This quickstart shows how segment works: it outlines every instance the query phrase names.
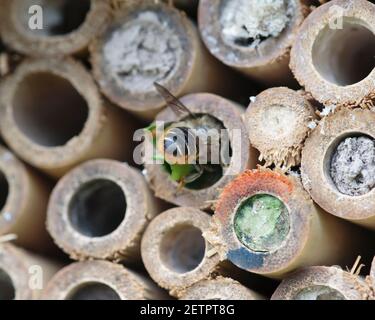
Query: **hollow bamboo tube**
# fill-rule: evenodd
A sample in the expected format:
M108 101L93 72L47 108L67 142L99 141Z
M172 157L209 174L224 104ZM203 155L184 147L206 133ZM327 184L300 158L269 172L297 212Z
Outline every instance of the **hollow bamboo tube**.
M375 168L374 164L375 154L375 146L374 142L375 136L375 113L369 110L355 109L351 110L343 108L332 115L323 118L317 127L306 141L302 154L302 163L301 167L302 179L304 186L316 203L329 213L375 230L375 199L374 195L375 177Z
M311 128L316 125L314 119L316 118L314 108L303 95L301 91L296 91L283 87L269 88L256 96L249 106L244 116L244 120L252 146L260 151L260 160L265 162L265 166L269 166L273 164L284 170L291 168L289 167L300 165L301 157L301 150L305 140Z
M374 54L375 34L375 23L373 17L375 13L375 5L366 0L356 0L349 3L345 0L333 0L317 8L305 21L299 31L291 52L291 68L299 83L319 101L325 105L338 104L348 105L368 102L372 98L375 87Z
M46 229L45 224L47 205L49 195L51 188L49 183L30 168L15 157L10 151L5 148L0 146L0 235L10 233L17 234L16 244L37 252L44 252L52 250L52 240L49 236Z
M207 278L215 271L219 268L219 256L215 254L211 255L211 246L202 236L208 229L210 220L210 216L206 213L194 208L183 207L169 209L153 219L147 228L142 239L141 248L142 259L145 266L152 279L160 286L170 291L173 296L177 296L179 292L199 281Z
M0 122L2 135L7 144L25 161L54 177L59 177L76 165L86 160L101 157L105 158L124 159L131 154L129 144L124 144L124 139L131 136L133 124L131 120L126 118L120 109L111 106L103 101L93 80L81 64L69 58L64 59L33 59L24 61L4 83L1 98Z
M194 284L179 294L179 299L182 300L261 300L262 296L255 292L249 289L233 279L221 277L217 277L216 279L208 279L202 280Z
M221 80L225 77L228 82L233 80L231 73L210 55L201 42L196 28L183 12L163 3L156 3L152 1L138 1L133 5L129 4L125 10L120 10L112 24L107 28L103 35L94 41L90 48L94 76L99 84L103 92L111 101L143 118L150 120L166 105L165 101L158 93L154 87L155 81L160 83L178 97L191 92L208 92L226 94L233 91L234 86L228 86Z
M155 193L156 197L163 199L179 206L188 206L203 209L207 209L211 207L213 203L217 198L220 190L238 174L247 168L255 168L257 161L257 152L250 145L246 129L241 117L243 110L234 103L221 97L211 94L202 93L188 95L181 98L181 102L193 113L199 115L208 115L220 121L229 134L230 144L232 151L232 157L228 166L223 168L223 174L221 178L211 186L201 189L189 189L185 187L180 190L177 182L173 181L160 164L151 164L145 163L145 170L146 177ZM169 108L166 109L157 115L156 121L167 123L172 122L176 122L184 118L182 115L178 116Z
M271 300L367 300L370 293L369 288L363 279L358 276L342 270L338 267L312 266L314 267L304 268L299 270L292 274L279 285L272 297Z
M292 0L278 4L261 1L217 1L203 0L199 2L198 17L200 33L211 54L227 65L258 81L273 85L289 83L295 83L288 66L289 60L289 52L298 29L308 12L308 7L305 5L306 1ZM251 29L246 28L248 23ZM278 21L277 25L272 22Z
M39 298L43 290L45 285L59 269L59 265L44 258L40 257L8 243L0 243L0 300L33 300Z
M87 49L88 45L101 31L111 18L111 8L108 0L87 0L73 1L65 0L61 1L39 0L3 0L4 6L2 10L2 28L1 33L5 44L17 51L26 55L33 56L64 56L83 52Z
M75 259L93 258L118 260L132 262L140 260L140 245L141 235L151 219L160 212L158 201L154 198L148 188L145 180L140 172L126 164L111 160L98 159L89 161L75 168L61 179L53 190L48 206L47 227L58 246Z
M147 278L130 270L127 269L121 265L106 261L96 260L91 261L77 262L69 265L61 270L51 279L43 293L42 300L141 300L162 299L168 296Z
M360 231L357 227L326 213L314 204L297 177L284 175L280 173L264 169L246 171L225 187L217 203L211 231L206 234L206 239L212 244L223 259L228 259L237 266L248 271L274 278L283 278L289 272L299 267L320 264L337 264L348 265L359 254L361 237Z

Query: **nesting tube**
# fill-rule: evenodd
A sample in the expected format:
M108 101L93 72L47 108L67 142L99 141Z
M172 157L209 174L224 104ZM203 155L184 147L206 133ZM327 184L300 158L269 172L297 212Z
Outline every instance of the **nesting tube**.
M154 86L154 82L160 83L176 96L178 97L191 92L210 92L224 94L232 90L222 80L224 76L229 82L232 74L225 72L225 68L210 55L201 42L196 28L183 12L161 2L157 3L150 1L134 1L133 5L129 4L125 9L118 12L114 20L100 37L96 39L90 47L91 57L94 75L103 92L111 101L141 117L151 120L166 104L163 98L159 95Z
M188 95L181 98L181 102L194 114L198 117L207 116L220 122L225 133L228 133L230 150L231 156L227 165L221 167L221 171L216 175L211 174L210 179L201 179L193 185L186 185L181 189L177 182L171 179L170 175L161 164L145 163L146 175L151 187L155 192L156 196L169 202L181 206L186 206L204 209L210 208L219 195L220 190L238 174L247 168L255 168L258 154L250 145L248 135L244 124L241 117L243 110L234 103L221 97L211 94L200 93ZM167 124L180 121L184 119L183 115L176 115L172 109L168 108L158 114L155 121Z
M373 58L375 51L375 23L373 17L375 13L375 5L366 0L356 0L349 3L345 0L333 0L317 8L305 21L301 27L297 36L291 52L291 68L299 83L319 101L325 105L338 104L347 105L365 103L372 98L375 87L375 62Z
M30 59L23 62L9 78L3 84L1 96L0 123L2 136L8 145L25 161L54 177L59 177L76 165L86 160L103 157L122 160L131 154L129 144L123 144L127 137L131 137L133 124L119 109L108 104L102 99L96 86L90 75L81 64L69 58L64 59Z
M159 212L158 202L154 199L141 173L126 164L111 160L99 160L88 161L71 171L59 181L52 193L48 207L47 228L57 244L74 259L92 258L118 260L132 262L140 260L140 238L149 221Z
M46 259L30 253L9 243L0 243L0 300L33 300L39 298L45 286L52 276L57 272L60 267L59 265Z
M0 147L0 235L9 233L17 235L17 244L37 252L45 252L52 249L52 241L47 232L45 225L48 198L50 193L51 187L50 183L40 176L30 168L15 157L10 151L3 147Z
M196 283L182 292L179 297L180 300L258 300L262 299L262 296L255 292L249 289L233 279L221 277L217 277L216 279L208 279L200 281Z
M96 260L92 261L78 262L69 265L61 270L51 279L43 293L41 299L46 300L146 300L166 298L167 295L147 278L141 275L127 269L121 265L105 261Z
M308 10L303 1L298 0L278 1L254 1L238 0L226 1L222 0L218 1L203 0L199 2L198 20L200 32L203 40L211 53L222 62L257 80L267 84L278 84L293 83L293 77L288 66L289 60L289 52L299 28Z
M147 270L153 280L160 286L170 291L171 294L176 296L181 291L199 281L208 278L219 266L219 256L211 253L212 246L204 239L203 234L208 230L210 222L210 215L195 208L184 207L170 209L157 216L149 225L143 237L141 247L142 259Z
M15 50L26 55L37 56L64 56L79 53L85 51L92 40L104 27L110 21L111 13L111 9L109 1L103 0L82 0L78 1L60 0L4 0L2 11L2 28L1 32L4 43Z
M317 204L329 213L373 229L375 228L375 199L374 195L375 177L375 113L369 110L357 109L350 110L343 108L332 115L323 118L317 127L306 141L302 154L302 163L301 167L302 179L305 188Z
M258 170L249 170L240 175L225 187L216 205L215 213L210 233L206 233L206 239L212 244L223 259L228 259L237 266L248 271L274 278L283 278L289 272L302 266L342 263L348 265L358 253L358 242L360 238L357 228L324 212L315 205L300 183L299 178L264 169Z
M310 130L316 125L314 121L316 119L314 108L306 98L301 91L296 91L283 87L268 89L256 96L249 106L244 116L244 121L247 128L251 144L260 151L260 160L265 162L265 166L275 165L284 170L294 166L300 165L301 157L301 151L305 140Z
M367 300L370 294L369 289L365 281L358 276L342 270L341 268L334 266L330 267L320 266L313 266L315 267L304 268L295 272L282 282L276 290L271 299L272 300Z

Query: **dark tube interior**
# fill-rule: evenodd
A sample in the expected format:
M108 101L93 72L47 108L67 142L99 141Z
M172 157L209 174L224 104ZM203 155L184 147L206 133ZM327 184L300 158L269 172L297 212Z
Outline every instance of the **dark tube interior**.
M69 210L69 219L75 229L82 234L89 237L100 237L105 236L115 231L124 219L125 217L127 205L126 204L126 199L123 191L118 184L110 180L102 179L98 179L83 184L73 197L70 203Z
M7 179L3 172L0 171L0 212L4 207L6 203L8 196L9 191L9 187Z
M190 225L180 225L169 231L163 238L160 249L160 253L163 261L168 268L174 272L179 273L186 273L195 269L198 267L204 258L206 245L200 229Z
M121 300L120 297L116 291L107 285L102 283L96 282L90 282L81 285L73 291L70 295L67 300Z
M78 92L68 80L53 74L43 72L28 75L20 82L15 91L13 101L13 112L15 121L20 130L31 140L40 145L48 147L53 147L65 145L72 138L80 134L88 117L89 108L86 101Z
M15 290L12 279L10 277L7 272L5 272L1 267L0 269L0 300L13 300L15 297Z

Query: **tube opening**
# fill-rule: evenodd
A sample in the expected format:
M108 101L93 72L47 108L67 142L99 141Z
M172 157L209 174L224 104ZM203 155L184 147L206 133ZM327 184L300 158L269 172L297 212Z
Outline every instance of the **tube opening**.
M168 231L167 234L163 237L160 248L160 252L162 260L171 271L181 274L195 270L202 262L205 255L206 245L205 240L202 235L202 231L194 226L188 225L179 225Z
M1 268L0 269L0 300L12 300L15 298L16 292L13 282L11 278L6 271Z
M31 140L35 143L47 147L55 147L64 145L72 138L79 135L83 129L88 117L89 109L86 100L79 93L69 81L61 77L50 73L41 72L28 75L18 84L13 97L13 113L14 119L19 129Z
M84 22L91 7L91 0L85 0L73 1L71 0L32 0L24 1L22 5L23 17L23 23L26 30L35 35L42 37L61 36L69 34L79 29ZM42 25L38 24L36 20L34 21L33 17L36 19L40 9L31 7L37 5L42 9L41 13ZM31 17L29 10L29 8L33 8L32 12L33 16Z
M307 287L300 290L294 297L295 300L346 300L345 298L339 291L328 286L320 285L314 285Z
M9 186L8 181L4 173L0 170L0 214L3 209L7 201L9 193Z
M350 133L336 138L329 148L325 156L325 172L328 179L340 193L351 196L359 196L369 193L375 186L375 139L365 134L357 133Z
M281 246L287 237L290 229L290 222L289 211L283 202L275 196L268 194L257 194L246 199L241 203L236 211L234 218L234 231L239 241L250 250L260 252L269 252L274 251L281 247Z
M82 283L79 287L72 290L72 293L69 294L66 300L121 300L121 299L117 292L109 286L105 284L98 282L89 282L87 283Z
M132 94L156 93L154 86L154 82L162 83L172 76L180 65L180 57L183 53L181 43L174 27L169 23L170 17L161 11L154 11L149 10L133 13L129 20L111 31L106 40L103 50L104 59L109 73L116 83Z
M83 184L74 195L69 206L69 218L72 225L79 233L89 237L100 237L108 235L116 230L125 218L127 206L126 202L126 198L122 189L118 184L109 180L101 179L97 179Z
M243 47L256 48L263 41L273 37L278 37L288 25L293 16L295 8L295 2L290 0L272 0L268 1L260 0L223 0L221 6L220 20L223 40L229 44Z
M356 18L343 17L343 29L333 29L328 25L321 31L315 40L312 51L312 58L314 66L321 76L326 80L334 84L341 86L351 85L359 82L366 78L372 71L375 66L375 37L374 33L365 27L365 23Z

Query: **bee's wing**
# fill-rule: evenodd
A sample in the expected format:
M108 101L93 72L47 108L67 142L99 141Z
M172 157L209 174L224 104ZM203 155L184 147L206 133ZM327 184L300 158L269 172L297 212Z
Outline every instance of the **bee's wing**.
M178 116L185 115L189 115L193 117L194 118L196 118L194 114L184 105L181 102L181 101L172 94L165 88L159 84L155 82L154 85L157 90L159 93L165 100L167 104Z

